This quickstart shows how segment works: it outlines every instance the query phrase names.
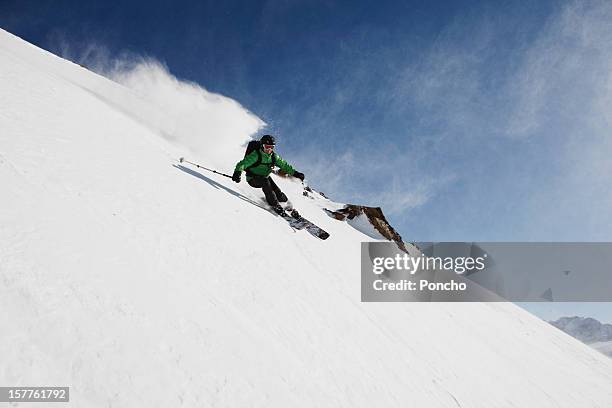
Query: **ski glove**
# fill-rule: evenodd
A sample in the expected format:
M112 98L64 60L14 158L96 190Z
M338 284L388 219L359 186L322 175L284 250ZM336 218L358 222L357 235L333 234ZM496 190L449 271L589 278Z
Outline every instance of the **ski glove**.
M233 174L232 179L234 182L239 183L240 183L241 179L241 172L239 171L235 171Z
M295 171L293 175L295 177L299 179L303 182L305 177L306 176L302 173L297 171Z

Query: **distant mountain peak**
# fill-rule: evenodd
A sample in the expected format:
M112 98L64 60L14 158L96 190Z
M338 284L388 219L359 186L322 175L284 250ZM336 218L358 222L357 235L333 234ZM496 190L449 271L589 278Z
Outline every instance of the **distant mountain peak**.
M598 342L603 342L612 341L612 324L603 324L596 319L589 317L572 316L570 317L562 317L554 321L550 321L549 323L561 330L583 342L588 344Z

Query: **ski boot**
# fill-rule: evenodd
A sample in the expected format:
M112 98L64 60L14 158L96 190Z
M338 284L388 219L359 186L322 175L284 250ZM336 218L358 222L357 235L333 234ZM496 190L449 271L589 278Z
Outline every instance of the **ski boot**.
M283 215L285 211L281 205L279 204L276 205L272 207L273 211L279 215Z

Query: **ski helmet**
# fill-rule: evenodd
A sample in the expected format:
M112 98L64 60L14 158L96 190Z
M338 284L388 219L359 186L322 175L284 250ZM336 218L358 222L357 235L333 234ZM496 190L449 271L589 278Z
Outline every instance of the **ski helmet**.
M275 145L275 139L273 136L269 135L264 135L260 140L261 144L264 145Z

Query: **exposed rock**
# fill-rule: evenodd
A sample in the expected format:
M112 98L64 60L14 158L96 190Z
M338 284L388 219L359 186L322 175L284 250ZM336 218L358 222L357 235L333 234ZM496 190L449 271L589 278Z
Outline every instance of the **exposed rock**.
M308 197L313 198L314 194L317 194L326 199L328 199L328 198L323 192L315 190L308 186L305 186L303 195Z
M343 221L346 219L352 220L362 214L364 214L375 229L385 238L395 242L402 251L408 252L404 243L401 237L389 223L386 219L380 207L370 207L348 204L345 207L339 210L333 211L328 210L328 214L338 220Z

